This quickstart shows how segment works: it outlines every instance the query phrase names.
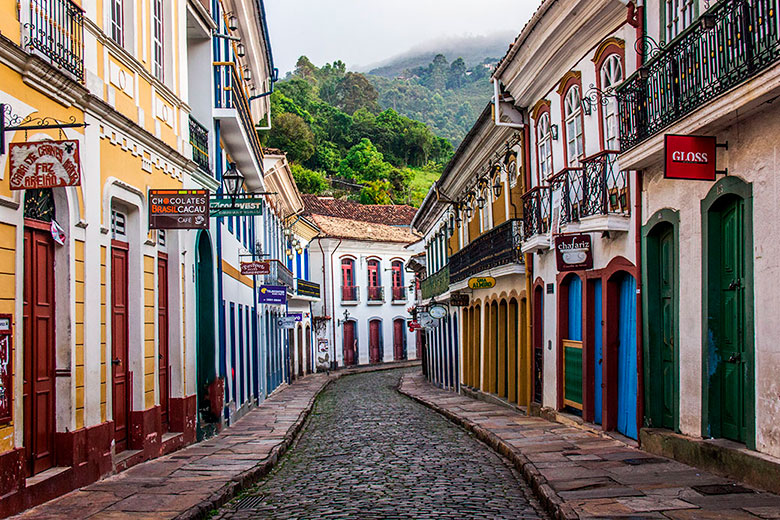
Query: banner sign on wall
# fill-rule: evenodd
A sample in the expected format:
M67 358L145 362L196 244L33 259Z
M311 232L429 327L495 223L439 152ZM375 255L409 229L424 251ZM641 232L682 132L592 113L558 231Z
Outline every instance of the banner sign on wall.
M284 316L278 318L278 324L280 328L285 329L294 329L296 325L295 317L291 316Z
M258 292L258 303L263 304L268 304L283 305L287 303L287 288L283 286L262 285Z
M467 307L469 304L469 295L466 293L452 293L450 299L450 305L457 307Z
M257 194L239 194L234 197L220 196L212 196L210 203L211 217L245 216L262 215L263 209L263 195Z
M716 150L717 146L716 137L711 136L665 135L665 178L674 179L701 180L714 181L716 177Z
M555 244L557 267L559 272L593 269L593 264L592 243L591 236L586 234L578 234L576 235L560 235L555 237Z
M13 395L12 370L12 316L9 314L0 315L0 424L5 424L12 420Z
M491 277L477 277L469 279L468 284L469 288L473 290L480 289L484 289L491 288L495 286L496 282L495 278Z
M14 143L9 144L10 166L10 176L9 181L11 190L17 190L50 188L81 185L80 170L79 143L75 140L65 140L61 141L49 141Z
M295 322L302 322L303 320L303 313L288 313L287 316L295 319Z
M255 261L251 262L241 262L240 266L242 275L250 276L261 275L266 275L270 274L271 270L269 261Z
M208 190L163 190L149 189L149 229L209 229L209 195Z

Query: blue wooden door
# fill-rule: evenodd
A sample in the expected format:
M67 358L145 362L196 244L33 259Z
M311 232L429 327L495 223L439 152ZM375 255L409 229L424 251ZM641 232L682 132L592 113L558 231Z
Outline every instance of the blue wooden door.
M602 284L601 280L596 280L594 284L594 367L594 421L597 425L602 423L603 389L603 368L602 327L603 316L602 301Z
M570 279L568 287L568 326L567 337L563 342L564 366L564 404L576 410L582 411L582 298L582 280L575 276Z
M629 437L634 439L638 438L636 419L637 407L637 379L636 334L636 281L631 275L625 275L620 285L619 310L618 382L618 408L617 427L618 431Z

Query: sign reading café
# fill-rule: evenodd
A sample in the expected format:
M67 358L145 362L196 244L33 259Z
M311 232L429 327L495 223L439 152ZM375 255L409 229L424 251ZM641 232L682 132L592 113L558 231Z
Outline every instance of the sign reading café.
M13 143L9 143L10 169L10 177L9 182L11 190L18 190L51 188L80 185L80 168L79 143L75 140L64 140L60 141L48 141Z
M208 190L161 190L149 189L149 229L209 229L209 195Z

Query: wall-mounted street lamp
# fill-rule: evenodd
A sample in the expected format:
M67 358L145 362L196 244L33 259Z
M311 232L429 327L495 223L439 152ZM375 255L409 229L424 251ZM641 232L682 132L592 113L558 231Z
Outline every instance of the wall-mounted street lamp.
M235 199L240 193L243 187L244 181L244 176L238 170L235 163L230 162L227 169L222 176L223 191L230 196L233 206L235 206Z
M243 70L243 76L244 80L248 83L252 81L252 75L251 71L249 67L245 67Z
M503 186L500 181L500 177L496 177L496 178L492 187L495 200L496 199L498 199L501 195Z
M349 321L350 316L349 309L345 310L343 316L345 317L342 319L337 320L337 325L341 326L348 321Z
M584 114L589 116L592 112L592 107L591 102L589 98L583 98L579 101L581 101L581 107Z
M550 132L552 140L553 140L557 141L559 137L559 129L557 124L553 124L551 125L550 126Z
M486 199L481 192L478 198L477 196L476 202L479 209L484 209L486 203Z
M228 19L228 26L229 30L234 31L238 29L238 20L236 16L234 15L230 15Z
M238 43L236 47L236 53L239 58L243 58L246 54L246 49L244 44L242 43Z

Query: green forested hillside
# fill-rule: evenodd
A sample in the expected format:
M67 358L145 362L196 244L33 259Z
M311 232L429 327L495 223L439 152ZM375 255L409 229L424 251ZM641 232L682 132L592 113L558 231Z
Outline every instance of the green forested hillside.
M418 204L452 152L452 147L448 140L438 136L424 123L400 115L393 109L382 110L379 101L379 93L365 75L347 71L344 63L338 61L318 68L305 57L300 57L295 72L277 84L271 97L272 111L272 130L260 134L264 144L287 151L299 189L305 193L320 193L328 191L358 199L365 203L405 203Z

